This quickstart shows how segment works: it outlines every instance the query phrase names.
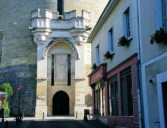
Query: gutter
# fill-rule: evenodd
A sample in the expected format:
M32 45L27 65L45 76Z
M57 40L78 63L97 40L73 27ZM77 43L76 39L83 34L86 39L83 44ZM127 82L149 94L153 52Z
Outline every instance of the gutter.
M141 105L142 107L141 101L142 97L141 92L141 83L140 85L141 81L140 83L141 73L140 71L141 67L140 69L141 65L141 55L140 42L141 44L140 39L141 36L140 33L139 25L140 27L140 22L139 18L140 20L139 14L140 10L140 6L139 4L140 0L135 0L135 11L136 19L135 17L136 23L136 33L137 37L136 35L137 39L137 50L138 56L137 58L138 60L136 64L136 73L137 89L138 105L138 110L139 124L139 128L142 128L143 124L142 117L142 109Z

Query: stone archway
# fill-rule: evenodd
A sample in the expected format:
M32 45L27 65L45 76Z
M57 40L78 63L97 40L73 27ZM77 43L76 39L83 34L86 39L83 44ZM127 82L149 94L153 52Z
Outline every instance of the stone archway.
M53 97L53 113L51 114L56 115L69 115L69 97L67 93L63 91L60 91L56 93L55 94Z
M80 58L79 55L78 51L76 47L70 40L62 38L57 38L53 40L46 46L46 47L43 52L43 59L46 57L49 50L54 44L59 42L63 42L70 46L73 50L75 54L75 58L78 59Z

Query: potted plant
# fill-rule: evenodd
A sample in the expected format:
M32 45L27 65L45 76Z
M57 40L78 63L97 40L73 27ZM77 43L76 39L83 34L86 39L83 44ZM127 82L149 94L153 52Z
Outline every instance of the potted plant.
M94 62L92 69L94 70L98 67L97 66Z
M3 100L2 105L0 106L4 107L4 117L9 117L10 112L9 101L8 101L10 96L14 95L13 94L13 89L10 85L9 83L3 83L0 87L0 91L5 92L7 92L7 100Z
M125 36L121 36L123 37L119 38L118 46L124 46L129 44L129 42Z
M85 30L91 30L92 28L90 26L86 25L85 26Z
M167 43L167 34L163 28L160 28L160 30L156 30L155 34L153 34L149 37L151 37L150 41L150 45L151 43L152 45L156 42L157 43L163 43L161 42Z
M104 54L104 57L107 59L112 59L113 58L113 54L110 53L109 50Z

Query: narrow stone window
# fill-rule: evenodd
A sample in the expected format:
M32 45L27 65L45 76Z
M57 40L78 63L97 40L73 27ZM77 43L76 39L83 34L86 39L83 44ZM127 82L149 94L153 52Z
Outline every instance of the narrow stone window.
M59 13L59 15L63 15L63 0L57 0L57 9Z
M3 34L4 33L0 32L0 64L1 62L2 55L2 51L3 39Z
M71 57L72 56L68 55L68 86L72 85L71 84Z
M51 85L54 86L54 55L52 55L51 66Z

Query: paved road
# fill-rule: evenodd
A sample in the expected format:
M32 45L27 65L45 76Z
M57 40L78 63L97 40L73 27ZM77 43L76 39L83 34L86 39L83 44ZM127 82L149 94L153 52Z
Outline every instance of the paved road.
M24 120L26 121L23 121L23 123L19 125L19 128L110 128L112 128L108 126L101 123L102 122L91 120L87 122L86 122L82 120L30 120L32 121L28 120ZM8 128L18 128L16 125L17 124L13 121L9 121L9 125ZM0 123L0 128L5 128L5 123L1 122Z

